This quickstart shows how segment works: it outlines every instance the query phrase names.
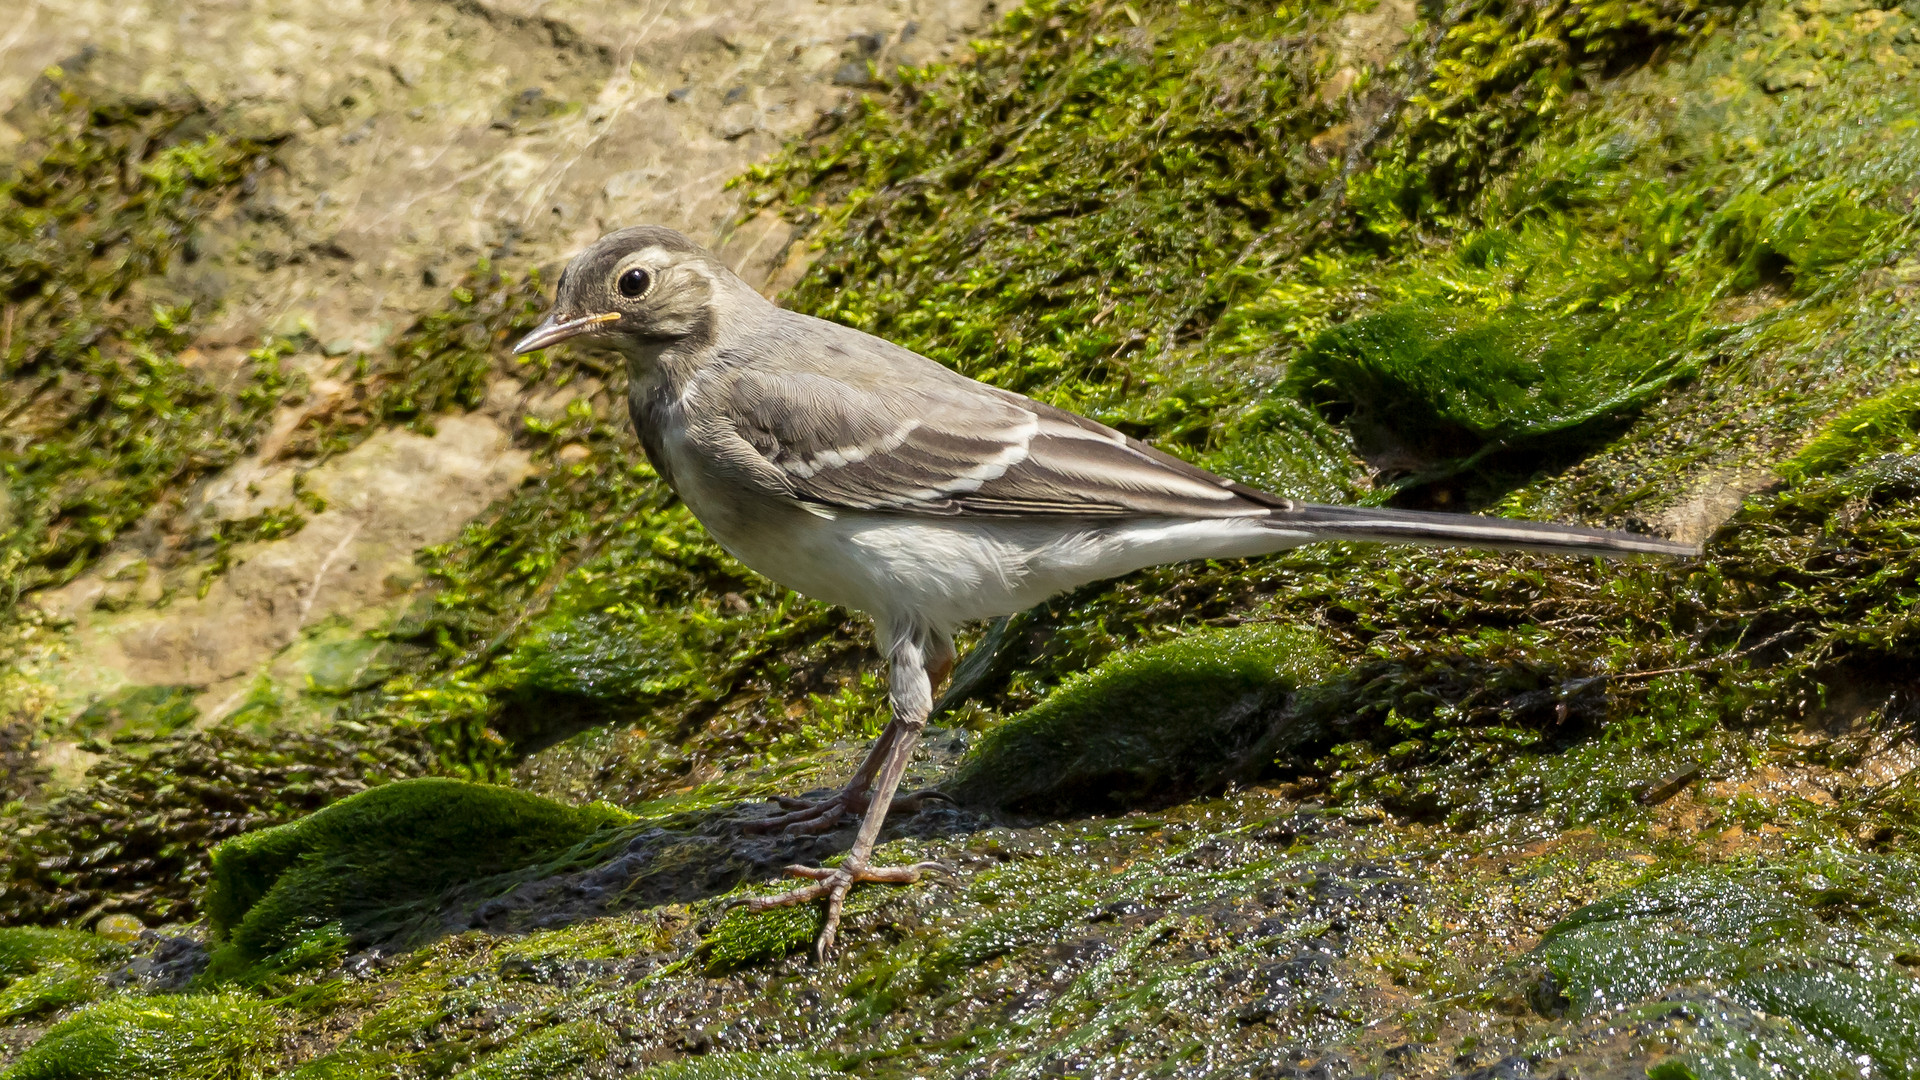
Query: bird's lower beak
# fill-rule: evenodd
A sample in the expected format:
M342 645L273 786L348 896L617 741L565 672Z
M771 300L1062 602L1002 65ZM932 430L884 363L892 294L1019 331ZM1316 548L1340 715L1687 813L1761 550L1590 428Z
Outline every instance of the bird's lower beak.
M598 325L617 320L621 316L616 312L609 312L560 321L551 314L513 347L512 354L517 356L554 345L594 329Z

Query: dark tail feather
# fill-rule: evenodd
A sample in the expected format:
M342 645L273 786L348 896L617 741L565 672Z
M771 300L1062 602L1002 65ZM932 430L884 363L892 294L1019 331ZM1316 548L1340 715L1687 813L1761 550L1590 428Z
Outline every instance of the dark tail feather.
M1700 547L1653 536L1617 531L1473 515L1367 507L1330 506L1297 502L1271 513L1275 526L1309 530L1325 539L1392 542L1613 556L1648 554L1690 556L1699 554Z

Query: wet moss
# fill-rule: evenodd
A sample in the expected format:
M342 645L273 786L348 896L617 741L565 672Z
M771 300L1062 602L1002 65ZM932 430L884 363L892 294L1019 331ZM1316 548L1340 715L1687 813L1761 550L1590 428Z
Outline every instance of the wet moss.
M1920 382L1904 382L1849 409L1829 422L1809 444L1782 466L1783 474L1802 480L1858 464L1879 453L1911 454L1920 449Z
M462 1080L535 1080L578 1075L581 1067L605 1057L612 1041L612 1034L604 1024L594 1020L585 1020L549 1028L522 1039L482 1060L479 1064L455 1075Z
M1490 451L1537 449L1544 443L1578 441L1578 435L1645 403L1687 370L1678 362L1677 341L1613 315L1552 317L1506 312L1487 317L1472 311L1403 304L1326 330L1289 366L1286 387L1355 428L1426 460L1465 456L1468 464Z
M99 964L124 955L125 947L91 932L33 927L8 926L0 928L0 979L29 975L53 965L74 963Z
M823 1080L836 1074L833 1070L809 1055L789 1052L737 1052L714 1054L658 1064L641 1071L635 1076L649 1080Z
M1892 1077L1912 1077L1920 1047L1920 988L1896 957L1911 954L1920 932L1920 912L1912 901L1916 866L1903 857L1823 859L1816 855L1780 866L1701 869L1663 877L1577 911L1550 930L1536 951L1552 982L1535 999L1582 1016L1671 993L1675 987L1700 987L1754 1011L1791 1022L1787 1030L1688 1048L1668 1071L1684 1066L1697 1075L1711 1075L1745 1056L1789 1066L1809 1044L1870 1061L1879 1073Z
M1024 812L1080 812L1172 803L1237 779L1249 779L1265 771L1286 743L1311 741L1316 736L1284 729L1292 692L1323 677L1329 660L1324 644L1309 631L1289 627L1257 626L1188 636L1147 649L1119 654L1082 678L1070 681L1033 709L988 731L945 788L962 802Z
M279 1019L271 1009L255 1000L225 995L112 999L89 1007L53 1026L2 1073L6 1080L144 1080L157 1076L179 1077L183 1080L245 1080L266 1075L279 1041Z
M104 964L127 955L125 947L91 933L23 927L0 928L0 1023L8 1023L94 1000L104 991L99 979Z
M232 839L214 850L205 905L211 927L224 945L215 967L232 974L285 949L305 950L324 961L346 943L385 942L421 934L421 913L408 910L423 903L432 909L450 887L557 860L582 843L630 819L606 805L572 809L519 791L446 779L423 778L387 784L339 802L295 822Z

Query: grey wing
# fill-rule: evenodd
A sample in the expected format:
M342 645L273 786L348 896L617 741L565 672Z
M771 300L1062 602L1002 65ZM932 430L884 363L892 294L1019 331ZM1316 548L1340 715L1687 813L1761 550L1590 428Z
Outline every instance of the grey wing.
M1223 517L1261 516L1289 502L1214 475L1085 418L959 377L930 384L868 389L819 373L790 373L775 377L749 372L732 381L725 410L735 434L750 447L792 497L817 507L948 515L1019 515Z

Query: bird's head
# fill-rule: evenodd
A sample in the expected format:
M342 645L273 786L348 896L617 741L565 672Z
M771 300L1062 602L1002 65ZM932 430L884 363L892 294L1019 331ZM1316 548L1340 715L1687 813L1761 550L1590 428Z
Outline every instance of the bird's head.
M545 319L513 347L515 356L574 339L634 356L652 353L711 329L717 303L737 290L731 287L738 279L711 254L680 233L662 226L637 226L611 232L574 257L560 275L554 305Z

